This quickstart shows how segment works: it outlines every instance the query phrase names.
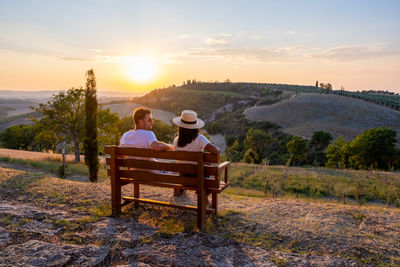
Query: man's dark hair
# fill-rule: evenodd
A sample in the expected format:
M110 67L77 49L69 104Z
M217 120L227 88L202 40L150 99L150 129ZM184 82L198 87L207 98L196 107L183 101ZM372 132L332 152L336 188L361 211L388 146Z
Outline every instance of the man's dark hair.
M138 108L136 108L133 112L133 116L135 124L136 125L137 125L139 121L144 119L145 118L147 114L151 114L151 112L148 108L140 107Z
M200 131L200 129L189 129L181 127L178 127L178 147L183 147L195 140L198 135Z

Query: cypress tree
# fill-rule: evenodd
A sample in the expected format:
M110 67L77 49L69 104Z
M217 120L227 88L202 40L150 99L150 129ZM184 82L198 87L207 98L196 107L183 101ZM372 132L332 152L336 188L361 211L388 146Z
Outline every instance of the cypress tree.
M96 94L96 81L93 69L89 69L86 74L87 82L86 80L85 99L85 132L84 143L85 159L85 163L88 167L89 171L89 180L92 182L97 182L98 176L99 165L98 150L97 127L97 122L98 104Z

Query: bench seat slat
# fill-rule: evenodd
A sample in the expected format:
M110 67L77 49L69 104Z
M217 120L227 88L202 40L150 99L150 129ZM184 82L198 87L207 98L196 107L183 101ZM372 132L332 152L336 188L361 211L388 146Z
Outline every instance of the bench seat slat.
M198 155L203 152L176 151L159 151L148 149L141 149L129 147L117 147L117 156L120 155L130 156L141 157L155 158L180 160L195 161L197 162Z
M179 184L163 182L156 182L149 180L144 180L140 179L140 180L132 178L120 178L122 186L131 183L140 182L140 185L141 184L164 187L175 188L179 188L192 190L196 190L196 186L186 184ZM207 188L211 188L215 189L220 187L220 185L217 180L216 180L212 178L206 178L206 182ZM195 178L190 177L194 180Z
M197 165L188 163L166 162L152 161L148 160L130 159L117 159L117 164L120 166L137 168L157 170L179 172L191 174L196 174L197 170Z
M198 182L196 178L197 177L187 177L175 175L165 174L160 174L149 171L137 170L119 170L118 172L121 178L122 177L129 178L133 178L137 181L145 181L147 180L156 182L169 183L179 184L191 186L196 186Z

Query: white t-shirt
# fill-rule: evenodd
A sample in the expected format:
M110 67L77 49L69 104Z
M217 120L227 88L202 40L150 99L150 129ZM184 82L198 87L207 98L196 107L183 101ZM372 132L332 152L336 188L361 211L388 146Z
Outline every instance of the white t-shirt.
M175 138L173 142L173 146L175 147L175 150L180 150L191 151L196 152L203 151L207 144L211 143L210 142L204 135L200 134L196 137L196 139L195 140L183 147L178 147L178 137Z
M137 130L130 130L124 133L121 138L120 141L120 145L122 146L126 146L138 148L147 148L147 149L151 148L151 144L155 141L157 141L156 137L152 131L139 129Z

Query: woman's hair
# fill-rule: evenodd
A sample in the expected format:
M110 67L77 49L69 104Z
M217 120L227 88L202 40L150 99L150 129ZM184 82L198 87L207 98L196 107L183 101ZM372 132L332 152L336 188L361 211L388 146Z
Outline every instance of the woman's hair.
M183 147L195 140L198 135L200 131L200 129L189 129L181 127L178 127L178 147Z

